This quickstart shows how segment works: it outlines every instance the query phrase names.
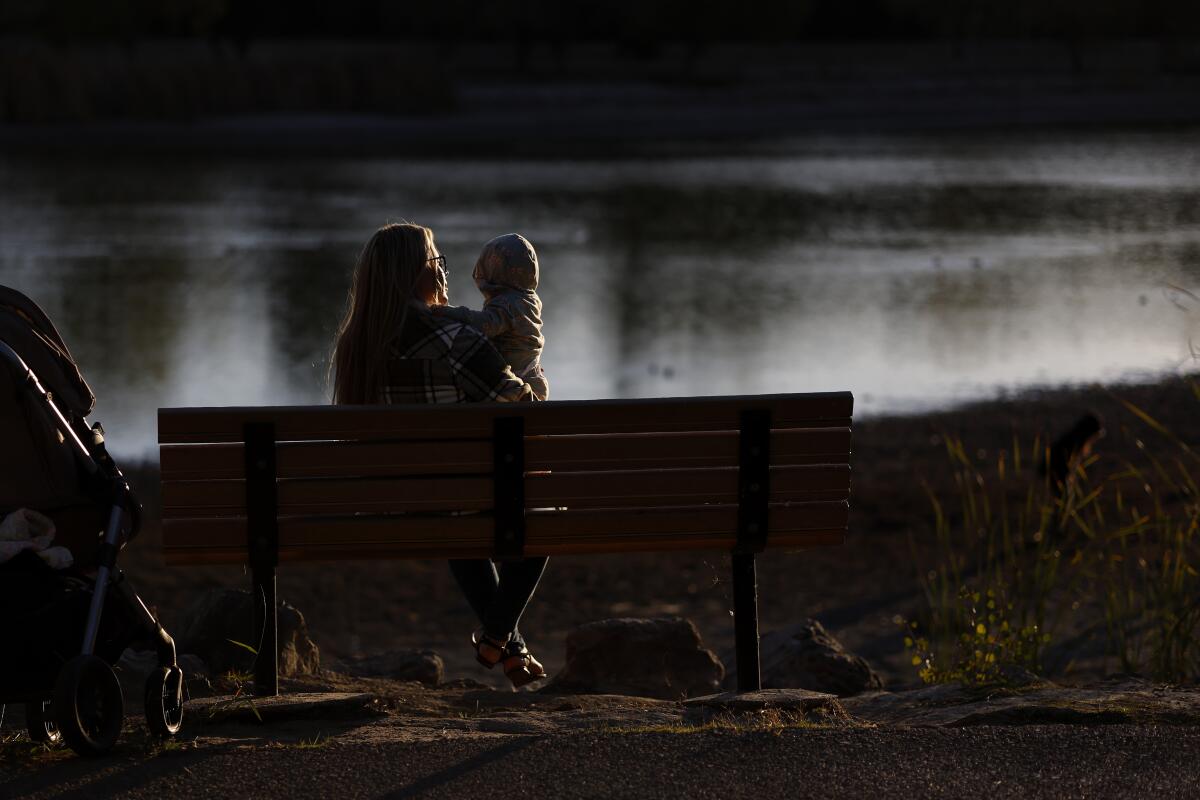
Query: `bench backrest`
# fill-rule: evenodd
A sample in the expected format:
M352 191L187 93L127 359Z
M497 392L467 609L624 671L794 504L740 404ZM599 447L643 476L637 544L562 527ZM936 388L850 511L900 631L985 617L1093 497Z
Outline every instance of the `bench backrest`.
M465 405L161 409L159 415L165 555L169 564L247 562L250 532L270 516L280 560L335 560L359 558L475 557L693 549L800 547L841 542L847 525L852 396L848 392L765 396Z

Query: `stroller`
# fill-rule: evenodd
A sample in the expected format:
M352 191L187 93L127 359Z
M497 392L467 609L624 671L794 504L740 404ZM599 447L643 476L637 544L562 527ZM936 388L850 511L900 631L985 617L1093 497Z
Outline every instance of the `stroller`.
M0 285L0 460L0 519L25 508L51 518L56 530L55 545L65 545L74 556L74 566L56 571L29 549L0 564L0 703L25 703L27 728L34 742L65 742L80 755L103 755L116 744L124 719L124 698L112 666L131 642L151 638L160 664L145 683L145 716L151 732L168 738L180 732L183 713L183 674L176 662L175 644L115 565L120 549L138 533L141 510L119 468L105 451L103 430L98 423L89 428L85 418L94 408L94 397L58 332L43 311L22 293Z

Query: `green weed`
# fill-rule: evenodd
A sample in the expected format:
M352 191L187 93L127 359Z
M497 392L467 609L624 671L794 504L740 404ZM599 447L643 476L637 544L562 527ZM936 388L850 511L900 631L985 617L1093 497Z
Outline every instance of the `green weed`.
M1052 596L1074 580L1062 567L1069 535L1075 531L1081 511L1095 498L1074 488L1058 496L1048 479L1037 475L1038 456L1044 449L1039 439L1026 449L1017 441L990 460L985 453L970 454L961 439L943 437L954 474L956 508L949 509L927 488L934 514L934 564L921 572L920 581L926 608L921 621L906 621L905 644L924 682L957 681L980 684L1000 682L1004 667L1017 666L1036 672L1041 668L1041 650L1048 641L1047 618L1052 610ZM916 564L922 562L915 540L910 540Z
M330 744L331 740L327 738L322 738L322 733L318 732L316 736L310 739L302 739L291 746L295 749L307 750L320 749L325 747Z

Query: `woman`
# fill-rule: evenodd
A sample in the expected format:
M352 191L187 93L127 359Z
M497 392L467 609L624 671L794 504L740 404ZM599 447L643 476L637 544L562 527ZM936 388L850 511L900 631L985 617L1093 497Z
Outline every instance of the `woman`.
M333 357L335 404L480 402L485 401L527 401L533 397L529 386L515 376L494 348L478 330L430 312L430 306L447 303L445 262L435 246L432 231L417 224L389 224L376 231L360 254L353 275L347 313L339 329ZM471 638L479 662L490 669L499 663L515 688L545 677L544 667L530 654L517 625L545 567L547 558L531 558L496 566L487 559L449 561L451 569L482 626Z

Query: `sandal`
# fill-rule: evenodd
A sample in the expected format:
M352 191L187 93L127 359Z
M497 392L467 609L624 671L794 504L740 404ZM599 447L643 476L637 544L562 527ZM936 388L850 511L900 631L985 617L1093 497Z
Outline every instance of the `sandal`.
M510 643L503 659L503 668L514 688L520 688L532 682L546 678L544 666L535 659L523 643Z
M476 652L476 659L484 667L490 669L505 659L508 643L508 637L502 640L494 638L486 634L482 628L474 632L471 637L471 642Z

